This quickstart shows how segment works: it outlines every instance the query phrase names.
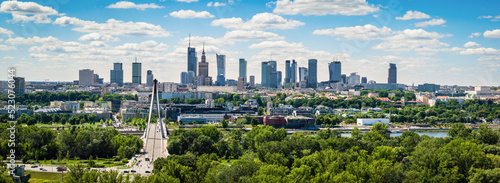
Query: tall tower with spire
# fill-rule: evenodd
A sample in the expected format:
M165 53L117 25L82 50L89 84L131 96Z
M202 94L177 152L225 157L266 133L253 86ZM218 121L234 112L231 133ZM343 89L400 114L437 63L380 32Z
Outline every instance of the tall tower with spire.
M195 48L190 47L190 34L189 36L188 52L187 57L187 68L188 74L190 70L191 71L194 73L193 77L197 76L197 59L196 52Z
M210 63L206 62L206 57L204 47L204 42L203 45L203 49L201 58L201 62L199 64L199 76L203 76L204 81L205 79L205 78L209 77L209 64ZM209 85L209 83L204 82L204 85ZM199 81L198 83L200 83Z

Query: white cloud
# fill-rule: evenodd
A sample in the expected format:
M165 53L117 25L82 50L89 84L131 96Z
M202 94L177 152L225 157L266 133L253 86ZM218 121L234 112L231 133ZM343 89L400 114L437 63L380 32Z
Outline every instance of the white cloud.
M0 12L10 13L13 17L13 22L23 22L34 21L37 23L50 23L52 20L47 16L52 15L59 15L59 13L54 9L50 7L40 5L34 2L29 2L9 1L4 1L0 6Z
M0 34L4 34L9 36L10 37L13 33L13 32L7 29L0 27Z
M273 12L277 14L294 15L300 14L305 15L366 15L370 13L376 12L380 10L378 7L369 4L364 0L347 1L341 0L283 0L278 0L275 2L276 6Z
M23 45L42 44L54 44L62 42L58 39L54 37L50 36L41 38L42 37L35 36L30 38L19 37L7 39L5 42L6 44L15 45Z
M178 10L180 11L175 11L170 13L169 15L173 17L186 19L187 18L211 18L215 17L215 16L206 11L196 12L192 10Z
M14 59L14 57L10 56L4 56L3 59L5 60Z
M500 54L500 50L492 48L488 48L482 47L480 48L471 48L463 49L460 51L458 52L462 55L491 55Z
M14 46L0 45L0 50L3 51L11 50L15 50L15 47Z
M371 48L378 49L390 51L406 52L411 51L415 51L421 54L434 54L441 50L438 48L449 47L449 45L445 43L440 42L438 39L451 36L451 34L440 34L436 32L428 32L422 29L407 29L403 31L398 31L397 34L391 37L385 38L386 41L379 44Z
M148 8L152 9L156 9L165 8L162 6L160 6L153 3L147 4L136 4L132 2L126 1L121 1L114 4L112 4L106 7L106 8L123 9L132 9L145 10Z
M393 32L390 28L386 27L379 28L370 24L367 24L363 26L347 27L339 27L334 29L330 29L314 30L313 34L318 35L344 36L344 38L352 40L353 39L368 40L379 39L381 35L382 36L389 35Z
M93 21L85 21L77 18L64 16L64 17L57 18L54 22L54 24L58 24L63 26L70 25L74 25L78 27L72 29L79 32L99 33L106 35L128 36L135 37L165 37L170 36L170 33L165 30L159 25L155 25L143 22L134 22L130 21L128 22L124 22L119 20L111 19L107 20L106 23L97 23Z
M197 2L200 0L175 0L178 2L182 2L189 3L193 2Z
M127 43L123 45L119 46L116 47L116 49L122 50L141 51L159 51L157 52L165 51L168 49L168 45L167 45L163 43L158 43L155 41L151 41L146 41L139 43Z
M119 38L113 38L113 37L109 35L105 35L97 33L91 33L84 35L79 38L78 40L81 41L119 41Z
M211 7L217 7L226 6L227 4L226 3L214 2L210 2L206 4L208 5L206 6Z
M480 47L480 45L479 44L475 42L470 41L466 43L462 46L467 48L476 47Z
M283 37L282 37L277 34L270 32L251 30L246 31L244 30L235 30L233 31L227 32L224 37L224 39L228 40L237 41L246 41L265 40L280 40L285 38Z
M492 21L500 21L500 15L494 16L488 15L484 15L486 16L479 16L478 19L490 19Z
M441 25L446 23L446 21L442 19L432 19L432 20L421 22L419 22L415 23L415 26L418 27L423 27L432 26Z
M30 53L30 57L35 58L50 58L51 56L47 54L35 53Z
M226 18L214 20L211 23L212 26L222 26L229 29L241 29L253 30L276 29L292 29L305 24L305 23L299 21L293 20L288 20L278 15L271 13L260 13L255 15L249 20L245 22L240 18Z
M478 32L476 33L470 33L472 34L468 37L471 38L478 37L482 34Z
M494 30L488 30L483 33L483 36L489 38L500 38L500 29L496 29Z
M26 15L30 14L31 15L39 14L50 15L55 15L59 13L54 9L50 7L40 5L34 2L29 2L9 1L4 1L0 6L0 11L2 12L14 14Z
M402 20L419 19L426 19L430 18L430 16L424 13L417 11L410 11L412 10L406 12L406 14L402 17L396 17L397 20Z

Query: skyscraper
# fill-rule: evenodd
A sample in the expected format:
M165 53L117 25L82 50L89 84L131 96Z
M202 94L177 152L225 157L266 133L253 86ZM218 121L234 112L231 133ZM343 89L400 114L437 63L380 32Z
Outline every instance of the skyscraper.
M396 84L397 82L397 69L396 64L392 63L390 63L390 67L388 71L389 74L388 79L388 83Z
M141 63L137 62L137 58L136 57L135 61L132 66L132 83L142 84L141 83L142 79L141 75L143 74L141 74L142 66L141 68Z
M341 81L345 84L349 83L348 82L347 77L345 74L342 74L341 77Z
M317 59L309 59L308 62L308 71L307 86L311 88L316 88L317 86Z
M329 82L340 82L341 80L341 62L339 61L334 61L330 63L329 64Z
M362 77L361 80L362 85L363 84L367 83L367 77Z
M247 61L245 59L241 58L239 60L239 77L242 77L244 81L245 84L247 81Z
M281 71L277 71L277 88L281 88L282 84L282 72Z
M276 69L276 61L269 61L267 62L262 62L262 70L261 75L262 73L262 80L261 85L264 87L276 88L278 83L278 75Z
M297 79L296 81L297 75L297 62L294 60L292 60L291 68L289 69L291 69L290 72L290 83L296 83Z
M354 73L351 73L348 80L349 80L348 83L350 86L354 86L355 85L360 84L360 75L356 75L358 74L356 72L352 72Z
M122 63L114 63L113 66L113 70L110 70L110 83L115 83L119 85L117 86L123 86L123 76Z
M299 67L299 82L306 81L307 81L308 71L309 70L305 67Z
M220 55L216 54L217 66L217 76L222 75L225 77L226 58L226 56L224 55Z
M151 70L147 70L147 81L146 86L151 87L153 86L153 81L154 77L152 72Z
M226 82L225 84L225 76L221 74L217 76L217 86L225 86Z
M249 83L250 87L255 87L255 76L251 75L250 77L249 75Z
M181 72L181 84L185 85L186 84L188 83L188 73L186 72Z
M193 71L188 71L187 74L187 83L190 84L195 84L195 72Z
M197 76L197 59L196 52L195 48L190 47L190 38L189 40L188 53L187 57L188 55L187 62L188 60L187 70L188 72L191 71L194 73L194 76ZM192 83L194 84L194 79Z
M23 77L13 77L14 81L14 90L13 90L15 95L23 95L21 94L25 93L25 78Z
M206 85L210 85L207 83L205 83L205 78L208 77L209 73L209 64L210 63L206 62L206 59L204 47L204 42L203 45L203 49L201 58L201 62L199 64L199 76L200 76L204 77L202 79L203 82L198 81L198 84Z
M285 77L284 81L285 79L284 83L287 84L285 83L290 83L291 68L290 61L291 60L286 60L285 67Z
M89 86L94 85L94 71L90 69L81 69L83 70L79 70L79 86Z

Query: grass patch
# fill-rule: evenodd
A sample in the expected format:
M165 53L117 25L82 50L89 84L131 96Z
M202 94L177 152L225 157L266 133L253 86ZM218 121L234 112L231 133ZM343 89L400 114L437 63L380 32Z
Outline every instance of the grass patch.
M47 172L40 172L30 171L26 171L26 174L31 174L31 179L28 181L31 183L36 183L53 182L60 182L61 178L61 173Z
M117 169L130 169L132 167L117 167Z
M64 160L60 161L54 160L41 160L38 162L44 165L64 166L66 166L79 164L83 164L86 165L88 162L88 160ZM123 163L120 161L114 161L114 159L105 159L99 158L99 160L93 160L96 164L98 166L103 166L107 168L110 167L125 165L125 163Z

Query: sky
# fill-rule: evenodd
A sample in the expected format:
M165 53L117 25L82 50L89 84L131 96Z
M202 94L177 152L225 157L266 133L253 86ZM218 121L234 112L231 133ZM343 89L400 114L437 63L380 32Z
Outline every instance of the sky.
M190 34L191 46L196 48L199 62L204 41L207 60L210 64L209 75L216 79L216 54L226 54L226 79L238 79L238 59L243 58L248 61L248 76L254 75L257 83L261 83L261 61L276 60L280 71L284 72L285 60L296 60L299 67L307 67L307 59L318 59L318 81L328 81L328 63L337 60L342 62L342 73L348 75L353 72L379 83L387 83L389 63L396 63L398 71L398 83L410 84L434 83L443 85L488 86L500 86L500 1L494 0L475 1L435 0L270 0L160 0L152 1L53 0L49 1L2 1L0 5L0 69L7 73L7 68L16 67L17 75L29 81L69 81L78 80L78 70L91 69L108 83L114 62L123 62L124 82L131 82L132 63L136 59L142 63L142 82L146 82L146 70L152 70L155 78L162 82L180 82L180 73L187 70L187 50Z

